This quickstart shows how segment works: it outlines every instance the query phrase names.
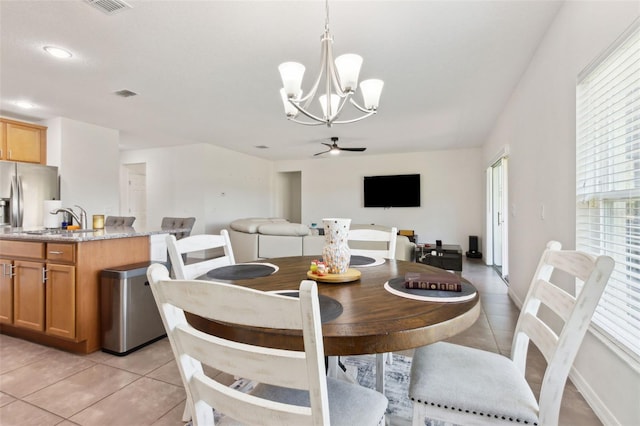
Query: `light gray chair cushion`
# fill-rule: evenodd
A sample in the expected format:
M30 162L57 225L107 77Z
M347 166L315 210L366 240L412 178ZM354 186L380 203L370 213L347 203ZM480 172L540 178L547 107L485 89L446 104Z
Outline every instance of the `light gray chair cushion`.
M380 423L386 411L388 401L385 396L371 389L328 377L327 381L330 419L331 426L376 425ZM302 406L309 406L308 392L274 386L258 384L251 394L274 401L281 401Z
M524 424L538 424L538 403L525 379L509 358L495 353L443 342L417 348L412 359L409 394L412 400L442 408L471 413L480 416L498 418Z
M190 235L196 219L195 217L163 217L161 224L161 229L166 230L182 229L185 231L179 232L173 232L176 238L177 239L181 239Z
M104 225L107 226L124 226L128 227L132 226L135 221L135 217L113 216L107 216Z

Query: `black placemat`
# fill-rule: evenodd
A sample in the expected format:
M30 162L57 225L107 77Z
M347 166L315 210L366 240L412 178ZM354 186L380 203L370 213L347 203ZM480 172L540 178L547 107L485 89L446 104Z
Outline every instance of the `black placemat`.
M358 255L351 255L350 260L350 266L361 266L368 265L373 263L377 260L371 257Z
M319 303L320 307L321 321L323 323L330 321L340 316L343 311L343 307L340 302L334 299L324 295L318 295ZM286 296L294 297L298 297L299 293L298 291L289 291L285 292L278 292L278 294Z
M474 286L464 281L461 281L462 291L460 292L420 289L409 289L405 288L405 277L397 277L391 279L387 282L388 286L395 292L401 293L407 295L406 297L416 296L427 300L447 302L448 301L461 301L471 299L476 294L476 290Z
M206 278L226 280L234 280L255 278L268 276L277 270L273 266L264 264L235 264L216 268L206 273Z

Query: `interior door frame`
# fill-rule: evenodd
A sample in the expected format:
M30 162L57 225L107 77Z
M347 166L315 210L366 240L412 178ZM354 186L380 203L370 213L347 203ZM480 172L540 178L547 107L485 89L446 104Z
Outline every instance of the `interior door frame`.
M486 170L486 219L485 232L486 238L484 250L485 250L485 264L493 266L495 262L493 251L494 246L493 229L493 218L495 213L493 198L494 189L493 180L493 169L496 164L501 162L502 172L502 198L501 209L502 224L501 228L502 248L502 254L501 259L502 267L501 274L502 278L508 281L509 268L508 257L508 231L509 225L508 204L508 162L509 146L505 145L489 163Z

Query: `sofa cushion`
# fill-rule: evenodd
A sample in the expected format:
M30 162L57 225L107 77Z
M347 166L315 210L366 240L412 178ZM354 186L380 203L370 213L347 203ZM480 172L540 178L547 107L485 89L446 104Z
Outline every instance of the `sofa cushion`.
M295 236L304 236L309 234L309 229L307 225L295 223L283 222L277 222L275 223L266 223L258 225L258 233L265 235Z
M230 224L231 229L241 232L250 233L250 234L257 233L259 225L272 222L272 220L267 218L244 218L242 219L238 219L234 221Z

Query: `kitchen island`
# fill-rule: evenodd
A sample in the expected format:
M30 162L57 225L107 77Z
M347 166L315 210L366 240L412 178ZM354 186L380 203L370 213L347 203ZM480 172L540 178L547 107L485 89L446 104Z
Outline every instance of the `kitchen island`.
M180 229L165 230L161 229L137 230L132 227L109 227L99 230L61 230L0 228L0 332L77 353L90 353L101 349L100 298L101 271L105 269L162 259L166 255L164 240L165 234L179 232Z

